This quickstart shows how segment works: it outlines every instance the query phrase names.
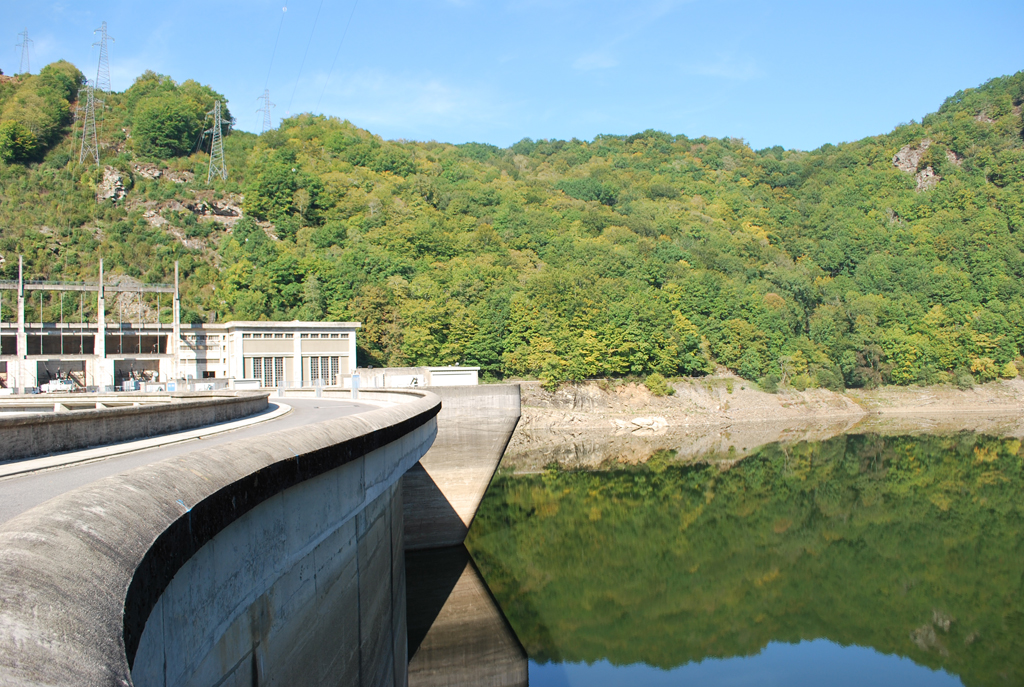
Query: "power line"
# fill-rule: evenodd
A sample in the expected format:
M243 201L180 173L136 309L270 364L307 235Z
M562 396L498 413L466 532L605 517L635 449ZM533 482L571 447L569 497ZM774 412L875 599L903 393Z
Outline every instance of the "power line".
M298 74L288 106L288 112L285 114L290 114L294 99L301 76L306 58L311 44L322 8L323 4L323 0L321 0L317 13L315 17L312 30L305 49Z
M270 101L269 89L265 89L263 95L257 99L262 102L262 107L256 110L257 113L263 112L263 125L261 134L266 132L273 128L271 116L271 108L275 107L276 105Z
M220 177L223 181L227 179L227 169L224 154L222 135L221 101L217 100L212 111L206 114L212 115L214 119L214 123L212 128L206 132L212 134L209 170L208 173L208 184L212 183L214 176Z
M30 64L29 45L34 42L28 36L27 28L17 35L22 38L22 42L14 46L22 49L19 73L30 73L31 69Z
M284 17L287 11L287 5L282 8L282 13L270 60L267 77L265 83L265 88L268 88L269 84L269 79L271 75L273 63L283 24Z
M318 112L320 108L320 104L329 84L335 65L340 54L341 50L359 0L355 0L347 22L342 34L338 47L330 68L321 94L314 109Z

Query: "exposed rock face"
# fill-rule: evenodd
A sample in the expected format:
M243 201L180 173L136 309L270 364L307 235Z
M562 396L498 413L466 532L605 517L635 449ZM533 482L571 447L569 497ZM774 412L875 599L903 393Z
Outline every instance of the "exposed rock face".
M914 173L917 169L919 163L924 153L930 146L932 142L929 138L924 138L917 147L907 145L900 149L892 159L893 166L907 173Z
M112 200L115 204L126 196L127 192L124 186L123 178L117 170L109 166L105 166L103 172L103 178L101 182L98 186L96 196L97 202L101 202L105 200Z
M960 166L962 162L962 158L958 154L951 150L946 150L946 157L949 162L957 166Z
M916 146L907 145L900 149L892 159L893 166L904 172L914 174L917 182L916 189L919 192L935 187L941 179L930 165L919 171L918 167L924 154L932 144L931 139L925 138ZM947 159L952 154L954 159L957 159L955 154L947 150Z
M188 171L180 172L169 171L161 169L153 165L142 163L133 165L134 172L140 176L147 179L156 180L162 178L166 178L176 183L185 183L193 181L194 177L193 173Z
M929 166L917 173L915 177L917 182L916 190L919 192L935 187L941 179L941 177L935 173L932 167Z

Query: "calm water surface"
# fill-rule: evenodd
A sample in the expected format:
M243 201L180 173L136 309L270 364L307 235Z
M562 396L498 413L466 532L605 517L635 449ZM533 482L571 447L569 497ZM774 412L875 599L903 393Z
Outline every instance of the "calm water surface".
M1024 685L1024 452L1019 441L963 434L944 437L843 436L823 443L769 446L732 466L679 464L672 451L659 451L638 467L611 462L599 470L567 471L553 466L537 475L500 471L489 489L466 542L482 576L528 655L531 686L555 685Z

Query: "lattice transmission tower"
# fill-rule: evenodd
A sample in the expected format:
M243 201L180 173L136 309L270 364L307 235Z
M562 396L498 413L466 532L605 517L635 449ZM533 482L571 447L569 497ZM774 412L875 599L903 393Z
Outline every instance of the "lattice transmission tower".
M79 162L84 163L86 159L90 159L94 164L99 164L99 151L96 120L97 103L101 108L104 101L96 99L93 84L87 80L85 85L86 95L85 113L81 115L82 125L82 137Z
M29 47L33 42L28 36L27 28L17 35L23 40L18 44L15 47L21 48L21 60L19 73L25 74L31 72L30 61Z
M116 40L107 33L107 23L103 21L100 28L95 30L93 34L100 33L100 40L92 45L100 48L99 60L96 79L93 87L103 93L110 93L111 87L109 60L107 42Z
M82 137L79 162L84 163L86 159L90 159L94 164L99 164L100 156L97 128L97 110L102 111L105 101L96 97L96 92L109 93L111 89L109 61L107 42L115 40L107 32L107 23L103 21L100 28L93 31L100 34L100 40L92 45L100 48L96 80L91 82L87 81L85 85L86 93L85 113L80 115L81 103L75 116L82 121Z
M222 128L221 103L219 100L215 102L214 110L206 114L212 115L214 120L212 128L204 133L212 134L209 169L208 174L208 184L210 184L215 176L219 177L223 180L227 180L227 169L224 154L222 135Z
M256 112L258 113L262 112L264 116L263 119L262 134L273 128L271 114L271 108L275 107L276 105L270 102L269 89L265 89L264 94L257 99L263 104Z

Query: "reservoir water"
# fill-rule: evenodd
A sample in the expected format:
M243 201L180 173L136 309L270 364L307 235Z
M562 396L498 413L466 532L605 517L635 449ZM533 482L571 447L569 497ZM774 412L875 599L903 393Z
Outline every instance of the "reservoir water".
M1020 440L961 433L948 436L844 435L820 442L767 445L738 461L725 456L697 462L666 449L581 469L503 467L493 480L465 542L476 569L527 656L531 687L588 685L1019 685L1024 683L1024 455Z

